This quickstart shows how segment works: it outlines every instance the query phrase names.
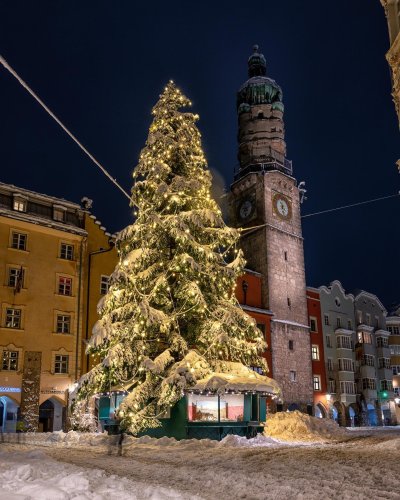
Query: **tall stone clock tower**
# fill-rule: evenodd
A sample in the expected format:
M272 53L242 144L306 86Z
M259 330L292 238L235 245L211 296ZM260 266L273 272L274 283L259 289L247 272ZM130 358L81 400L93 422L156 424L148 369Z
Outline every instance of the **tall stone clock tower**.
M272 375L282 387L284 408L297 406L304 411L312 404L313 396L310 341L307 309L303 243L300 213L300 194L292 170L292 163L286 157L286 147L284 133L282 91L278 84L266 75L266 61L256 45L248 61L249 79L242 85L237 94L238 132L238 155L239 165L231 189L231 209L236 225L243 228L241 242L248 268L261 273L263 285L263 307L273 313L271 325Z

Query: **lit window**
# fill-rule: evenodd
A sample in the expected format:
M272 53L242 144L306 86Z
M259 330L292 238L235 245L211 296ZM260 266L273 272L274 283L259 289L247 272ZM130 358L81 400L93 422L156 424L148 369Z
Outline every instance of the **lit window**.
M26 207L27 205L26 200L19 198L14 198L13 203L13 210L15 211L22 212L26 212Z
M321 379L319 375L313 375L313 387L314 391L320 391L321 389Z
M23 286L24 272L22 268L9 268L8 271L8 286L14 288L19 291Z
M71 320L71 316L69 315L57 315L57 333L61 333L66 334L70 333Z
M26 250L27 236L28 235L16 232L12 232L12 240L11 244L12 248L20 250Z
M2 370L13 371L17 371L18 367L18 355L19 355L18 351L3 351L3 353Z
M67 374L68 372L69 356L67 355L56 355L55 358L54 372L60 374Z
M64 243L61 243L60 250L60 258L63 259L69 260L73 260L73 252L74 248L73 245Z
M5 327L8 328L20 329L21 327L21 309L12 308L8 308L6 309L5 322Z
M372 344L372 339L370 333L366 332L358 332L358 341L359 343Z
M244 395L240 394L236 395L230 394L221 395L219 399L217 395L211 395L207 396L203 395L189 394L188 397L188 421L195 421L218 422L218 415L219 417L219 421L243 421L244 415Z
M296 371L292 370L290 370L289 374L289 378L291 382L295 382L296 380Z
M109 276L103 275L101 276L100 287L100 293L101 295L105 295L108 292L109 288Z
M73 279L61 276L59 277L58 288L58 293L61 295L71 296L72 294L72 280Z
M318 345L312 345L312 351L311 349L312 355L312 360L319 360L319 349Z

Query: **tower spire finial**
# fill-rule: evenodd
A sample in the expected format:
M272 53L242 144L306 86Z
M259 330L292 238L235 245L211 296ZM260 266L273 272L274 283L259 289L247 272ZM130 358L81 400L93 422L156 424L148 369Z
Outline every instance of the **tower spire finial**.
M266 76L266 61L264 55L259 52L259 44L254 44L253 47L253 54L249 57L248 62L248 73L250 78L254 76Z

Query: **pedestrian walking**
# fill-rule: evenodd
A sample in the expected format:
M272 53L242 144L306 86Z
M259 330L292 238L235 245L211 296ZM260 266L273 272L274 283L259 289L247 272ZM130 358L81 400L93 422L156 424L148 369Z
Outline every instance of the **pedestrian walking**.
M125 436L124 429L122 428L121 427L119 431L118 448L118 456L122 456L122 449L123 443Z

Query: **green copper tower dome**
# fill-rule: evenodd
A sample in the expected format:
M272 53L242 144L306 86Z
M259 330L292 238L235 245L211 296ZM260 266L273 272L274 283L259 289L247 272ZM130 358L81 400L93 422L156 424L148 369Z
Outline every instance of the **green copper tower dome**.
M271 104L272 108L284 112L284 106L282 100L282 91L279 85L272 79L266 76L266 61L264 55L260 53L258 45L254 45L253 49L253 53L248 60L248 71L249 79L242 85L237 94L237 108L238 114L249 111L250 106L261 104Z

